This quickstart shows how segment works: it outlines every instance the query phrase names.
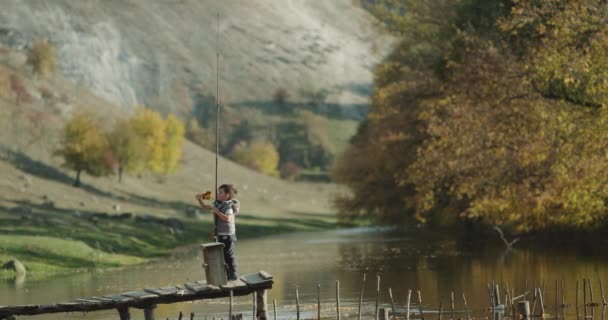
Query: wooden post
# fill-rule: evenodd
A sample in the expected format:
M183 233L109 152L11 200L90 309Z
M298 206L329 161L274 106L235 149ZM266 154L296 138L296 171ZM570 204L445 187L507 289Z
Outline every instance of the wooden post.
M339 280L336 280L336 306L337 316L337 320L340 320L340 284Z
M579 281L577 278L576 282L575 297L575 307L578 308L578 291L579 285Z
M454 293L452 289L451 294L451 310L452 320L455 320L455 304Z
M359 303L358 310L358 320L361 320L362 315L361 313L361 309L363 300L364 288L365 288L366 274L364 274L363 277L361 288ZM320 316L319 319L320 320Z
M519 315L523 318L529 318L530 316L530 306L529 301L521 301L517 303L518 309L518 315Z
M300 318L300 314L299 301L299 291L297 285L296 287L296 292L295 290L296 296L296 316L297 320L301 319Z
M229 303L229 315L228 319L231 320L232 320L233 303L233 292L234 291L230 290Z
M205 270L205 275L207 280L207 284L218 286L225 285L227 284L227 276L226 272L223 252L224 244L218 242L214 243L201 244L203 251L204 260L203 267Z
M499 285L497 284L495 284L494 289L494 299L495 307L496 307L501 304L500 300L499 291Z
M564 284L564 280L562 279L561 279L561 290L562 304L562 308L565 308L566 307L565 302Z
M423 310L422 307L422 303L421 294L420 290L417 291L418 295L419 309L421 319L424 320Z
M393 299L392 290L393 289L389 288L389 294L391 305L391 310L394 318L395 312L394 301Z
M599 281L601 293L602 301L604 306L608 305L607 304L604 294L603 285L601 278Z
M407 303L406 310L406 320L410 320L410 308L411 296L412 290L410 289L408 289Z
M183 314L180 310L178 317L178 320L182 320L183 316Z
M595 303L593 294L592 283L590 279L588 279L589 289L591 302L590 304L591 306L595 306Z
M144 309L144 319L147 320L154 320L154 310L156 307L156 305L151 305L145 308Z
M192 311L190 315L190 320L194 320L194 314Z
M277 320L277 308L276 301L277 300L273 299L273 306L274 320Z
M471 320L470 319L467 303L466 298L464 293L464 291L462 295L463 299L464 305L466 316L467 316L467 320Z
M128 307L124 306L122 306L118 308L117 309L119 313L120 320L130 320L130 315Z
M257 301L257 293L258 292L254 291L252 297L252 319L255 320L256 320L256 316L257 306L256 307Z
M380 320L389 320L389 314L387 309L383 308L382 308L379 310L380 314Z
M540 305L541 319L544 315L544 302L543 295L540 288L538 288L539 301Z
M257 319L262 320L268 320L267 299L267 290L263 289L264 290L258 290L256 294L257 297L256 302L257 309L256 311Z
M443 304L443 298L440 298L440 302L438 314L438 318L440 318L437 320L442 320L442 316Z
M378 320L379 316L379 303L380 285L380 277L381 276L377 275L377 284L376 297L375 314L375 319Z
M317 320L320 320L321 318L321 313L320 296L320 284L317 284Z

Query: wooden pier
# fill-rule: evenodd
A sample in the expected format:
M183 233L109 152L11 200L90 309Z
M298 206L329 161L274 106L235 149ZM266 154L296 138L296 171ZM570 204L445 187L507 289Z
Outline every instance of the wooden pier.
M67 312L82 312L115 309L119 312L121 320L130 319L129 308L144 309L145 319L154 319L153 312L157 304L166 304L187 301L235 296L242 296L257 293L258 300L266 297L265 290L273 288L273 277L265 271L260 272L243 276L239 280L231 281L224 285L218 286L208 284L204 281L191 282L181 285L146 289L96 297L84 298L62 303L43 305L24 305L0 306L0 319L5 319L12 316ZM258 301L257 306L257 313L260 317L267 319L266 301Z

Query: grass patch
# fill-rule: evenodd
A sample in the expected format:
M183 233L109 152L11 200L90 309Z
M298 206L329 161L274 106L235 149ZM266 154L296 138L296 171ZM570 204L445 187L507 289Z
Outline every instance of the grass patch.
M180 220L182 228L173 228L161 223L132 218L116 220L110 218L92 220L86 215L76 217L68 214L61 214L61 218L49 214L41 215L33 214L27 219L14 219L10 214L0 218L0 264L12 258L18 258L28 269L28 279L38 279L69 272L76 272L99 268L118 267L140 263L168 256L172 250L178 247L206 242L213 224L209 218ZM336 228L336 220L332 217L270 218L243 214L237 218L237 236L242 239L292 232ZM1 270L0 279L12 279L15 275L13 271Z

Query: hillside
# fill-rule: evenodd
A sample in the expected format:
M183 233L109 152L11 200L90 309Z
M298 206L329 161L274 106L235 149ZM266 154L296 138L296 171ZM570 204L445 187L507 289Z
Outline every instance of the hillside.
M17 103L15 93L0 87L0 173L0 231L2 238L0 249L0 262L15 256L23 261L36 278L46 273L61 272L67 269L124 265L167 254L176 247L207 241L207 235L211 228L210 215L196 210L194 192L214 189L214 154L190 142L186 142L180 169L177 173L163 178L149 174L141 177L126 176L120 184L115 176L101 177L82 176L82 188L72 187L74 172L61 167L61 159L52 155L58 147L60 130L67 119L77 110L92 112L98 117L98 121L109 127L115 120L127 114L127 110L123 109L58 75L48 77L34 76L26 66L24 53L13 50L3 50L0 54L0 78L13 77L19 78L31 99ZM238 223L241 237L261 236L271 233L334 227L335 219L328 200L336 189L334 185L293 183L260 174L221 157L219 171L220 183L227 182L237 185L243 208ZM65 255L65 259L56 259Z
M283 1L263 0L241 1L199 1L187 0L165 1L132 0L128 1L72 1L68 0L46 1L26 0L22 1L3 1L0 13L0 43L19 49L29 46L35 38L47 38L58 47L60 71L65 77L88 88L94 93L124 108L142 104L164 112L190 114L198 94L215 95L217 31L219 24L220 40L220 83L222 100L225 104L258 105L271 102L277 89L284 88L294 102L307 102L323 95L323 101L343 110L345 116L363 118L359 109L349 107L368 104L372 78L372 67L388 49L387 39L378 36L373 28L373 17L349 0L321 1Z

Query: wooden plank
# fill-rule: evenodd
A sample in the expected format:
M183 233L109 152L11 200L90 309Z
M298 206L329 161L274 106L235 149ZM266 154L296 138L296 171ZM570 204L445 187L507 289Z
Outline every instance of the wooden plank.
M106 295L101 297L111 299L115 302L118 303L125 303L132 302L136 301L135 298L130 297L121 295L122 294L116 294L112 295Z
M149 299L158 298L159 296L153 293L151 293L144 291L130 291L132 292L128 292L122 293L122 295L134 298L138 300L144 300Z
M247 288L247 284L239 279L231 281L229 281L228 284L224 285L221 286L221 289L226 290L232 290L243 289Z
M158 295L163 297L166 296L174 295L174 294L182 289L172 286L174 287L157 288L144 289L146 292Z
M190 282L192 283L185 283L183 286L191 291L196 292L213 291L213 289L209 288L209 286L205 284L201 284L194 282Z
M260 276L267 280L269 279L273 279L272 275L271 275L268 273L262 270L263 271L259 271Z
M272 286L273 280L271 279L267 279L262 276L258 273L254 273L256 274L245 275L240 278L240 279L246 283L248 287L253 289L254 288L267 287L268 285Z

